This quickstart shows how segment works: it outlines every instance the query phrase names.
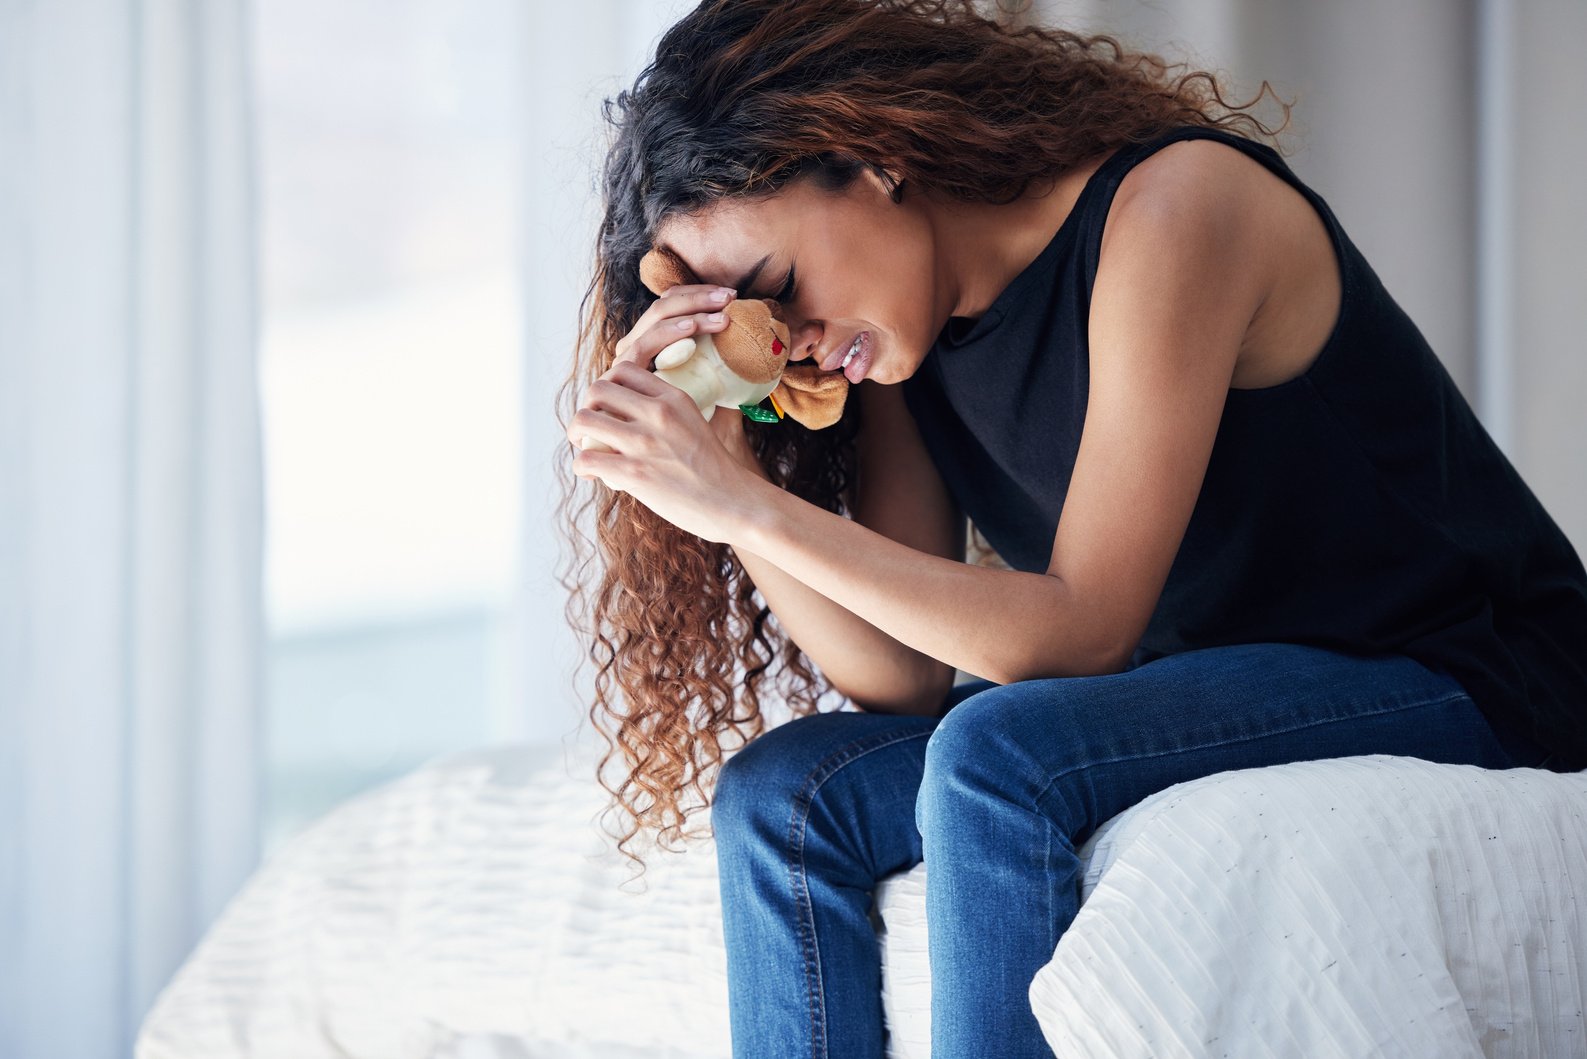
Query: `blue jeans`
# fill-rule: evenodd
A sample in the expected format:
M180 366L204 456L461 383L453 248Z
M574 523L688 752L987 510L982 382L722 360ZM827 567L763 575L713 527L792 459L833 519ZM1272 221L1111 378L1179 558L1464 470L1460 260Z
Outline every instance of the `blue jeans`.
M1495 731L1455 679L1402 655L1355 655L1291 643L1228 645L1160 657L1115 674L1030 680L1002 686L982 679L955 686L935 717L840 711L803 716L768 731L726 759L712 805L727 959L734 1059L883 1059L885 1048L878 941L869 914L877 880L926 860L933 1059L1052 1059L1028 1000L1028 987L1078 910L1080 866L1076 851L1099 825L1160 789L1221 771L1351 755L1389 754L1499 769L1537 766L1548 754L1514 733Z

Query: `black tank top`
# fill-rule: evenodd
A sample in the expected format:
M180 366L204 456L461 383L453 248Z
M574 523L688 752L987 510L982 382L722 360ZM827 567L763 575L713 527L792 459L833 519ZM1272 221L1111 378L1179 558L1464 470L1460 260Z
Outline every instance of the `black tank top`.
M1081 436L1088 398L1088 310L1105 219L1117 186L1131 167L1162 146L1189 137L1217 139L1257 160L1303 194L1327 224L1342 276L1342 309L1320 355L1304 374L1273 387L1229 390L1203 484L1158 604L1132 661L1136 664L1187 650L1238 643L1291 642L1362 654L1399 652L1456 678L1504 738L1524 737L1553 755L1543 766L1558 771L1587 768L1587 572L1567 539L1485 430L1420 332L1389 294L1320 196L1301 182L1275 149L1224 130L1186 125L1115 152L1094 172L1054 238L977 319L950 318L914 376L902 382L904 397L946 486L997 553L1015 570L1045 572Z

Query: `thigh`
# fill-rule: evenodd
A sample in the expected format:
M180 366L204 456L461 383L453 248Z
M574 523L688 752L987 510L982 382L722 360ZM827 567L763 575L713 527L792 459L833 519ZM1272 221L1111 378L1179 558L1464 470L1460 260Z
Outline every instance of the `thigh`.
M1117 674L1043 679L983 687L946 712L931 740L930 768L948 773L978 772L978 782L999 782L1008 796L1069 823L1073 840L1081 841L1102 822L1159 789L1215 772L1302 760L1369 754L1407 755L1435 761L1504 768L1515 764L1465 690L1454 678L1400 654L1358 655L1308 645L1264 643L1231 645L1164 656Z

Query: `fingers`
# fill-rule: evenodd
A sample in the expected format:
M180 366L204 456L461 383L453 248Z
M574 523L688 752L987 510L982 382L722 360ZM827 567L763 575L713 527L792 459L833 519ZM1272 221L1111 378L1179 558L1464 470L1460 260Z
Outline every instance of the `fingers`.
M617 362L586 390L580 406L612 410L631 419L641 413L643 401L647 398L668 398L673 394L681 394L682 390L632 361Z
M639 420L652 421L661 408L653 402L658 401L675 412L684 410L697 411L691 398L682 390L633 362L618 362L584 391L566 431L568 440L578 446L581 435L591 434L592 424L603 430L616 429Z
M634 427L630 421L593 409L580 409L569 422L567 432L568 441L579 451L631 451L641 443L644 436L636 433Z
M680 284L669 288L658 296L657 304L675 298L696 299L690 304L702 304L708 307L725 305L736 292L731 288L723 287L713 284ZM701 297L706 298L704 302L696 301ZM715 296L725 292L727 297Z
M626 338L618 343L615 361L632 361L648 369L659 352L681 338L722 330L727 324L724 308L735 296L732 291L712 285L678 285L663 293L646 311Z
M671 405L694 404L687 394L650 371L656 355L679 339L722 330L727 322L724 309L736 292L705 283L669 287L645 312L630 333L617 343L613 364L581 395L574 418L567 430L569 441L578 447L581 434L589 434L591 425L608 432L621 430L623 425L656 410L645 406L645 398L659 399Z

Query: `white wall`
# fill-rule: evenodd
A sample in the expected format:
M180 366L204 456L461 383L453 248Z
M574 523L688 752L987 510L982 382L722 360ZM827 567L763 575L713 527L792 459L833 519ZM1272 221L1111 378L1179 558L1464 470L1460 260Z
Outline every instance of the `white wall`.
M1587 337L1587 197L1581 192L1587 171L1587 122L1581 111L1587 100L1587 67L1579 53L1587 38L1587 4L1577 0L1529 0L1517 8L1517 84L1512 94L1514 130L1513 195L1514 330L1511 335L1515 430L1512 457L1531 486L1587 560Z

